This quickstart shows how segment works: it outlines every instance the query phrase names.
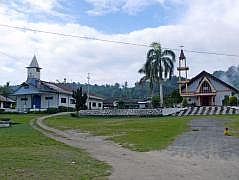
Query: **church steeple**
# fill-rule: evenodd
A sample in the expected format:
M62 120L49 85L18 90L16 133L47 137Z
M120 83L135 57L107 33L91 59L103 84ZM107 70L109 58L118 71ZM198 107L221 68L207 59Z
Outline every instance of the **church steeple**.
M30 64L27 68L27 75L28 73L27 78L27 80L35 79L36 80L40 80L40 72L41 68L40 68L35 55L34 56Z

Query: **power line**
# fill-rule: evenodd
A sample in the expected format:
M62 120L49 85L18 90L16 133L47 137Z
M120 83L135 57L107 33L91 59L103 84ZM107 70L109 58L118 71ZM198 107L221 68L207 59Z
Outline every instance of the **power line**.
M12 59L18 59L18 58L11 55L7 53L2 51L3 50L0 50L0 54L1 54Z
M0 24L0 26L9 28L18 29L26 31L30 31L35 32L49 34L56 35L65 37L78 38L82 39L91 40L107 42L120 44L131 45L137 46L150 47L149 45L143 44L134 43L121 41L117 41L104 39L96 38L92 37L84 36L75 35L62 33L49 31L40 30L29 28L16 26L12 26L3 24Z
M41 30L34 29L30 28L17 26L13 26L5 24L0 24L1 27L3 27L28 31L39 33L43 33L48 34L65 37L78 38L88 40L98 41L112 43L126 45L138 46L145 47L152 47L149 45L141 43L137 43L121 41L112 40L97 38L86 36L82 36L78 35L68 34L56 32ZM239 55L235 54L231 54L214 52L203 51L191 50L184 49L185 52L201 54L215 55L220 56L238 57L239 57ZM162 48L165 49L169 49L177 51L179 51L182 49L172 48Z

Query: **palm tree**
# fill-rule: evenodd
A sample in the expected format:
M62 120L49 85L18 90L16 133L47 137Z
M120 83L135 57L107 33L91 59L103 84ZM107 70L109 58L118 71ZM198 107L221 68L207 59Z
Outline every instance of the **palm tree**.
M170 79L173 74L175 58L175 53L171 50L162 50L160 43L154 42L151 45L152 48L147 52L147 58L145 63L141 69L140 68L139 73L143 73L145 75L140 79L140 83L144 82L149 81L151 92L153 92L153 88L154 84L159 84L160 88L160 102L161 108L163 105L163 81L168 78Z

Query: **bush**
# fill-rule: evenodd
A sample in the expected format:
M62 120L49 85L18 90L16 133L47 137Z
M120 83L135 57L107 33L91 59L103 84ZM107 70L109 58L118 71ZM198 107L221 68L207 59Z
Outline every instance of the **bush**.
M188 106L188 103L187 98L183 98L182 105L184 107Z
M59 112L58 109L59 108L48 108L47 111L48 114L54 114Z
M160 96L153 96L152 99L152 104L153 108L159 108L160 106Z
M125 108L125 104L124 101L120 100L117 104L118 108L120 109L124 109Z
M69 112L73 112L77 110L76 109L71 107L69 107L68 110Z
M68 108L64 106L59 106L58 108L58 112L67 112L68 110Z
M71 112L75 111L75 108L62 106L59 106L58 108L58 112Z
M229 104L229 96L226 95L222 101L223 106L228 106Z
M237 106L237 97L235 96L230 96L229 99L229 105L232 106Z

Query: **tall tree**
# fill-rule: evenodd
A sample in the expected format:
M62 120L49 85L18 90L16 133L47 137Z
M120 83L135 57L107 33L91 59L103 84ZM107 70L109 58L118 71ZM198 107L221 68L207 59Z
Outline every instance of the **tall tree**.
M10 84L8 81L4 86L0 87L0 94L2 94L6 99L6 101L8 97L11 92L10 88Z
M141 78L140 83L144 82L149 81L151 91L153 92L154 85L156 84L160 86L160 102L161 108L163 105L163 81L167 79L167 78L171 78L173 74L175 58L175 53L171 50L162 50L161 44L154 41L151 45L152 48L147 52L147 56L146 61L142 68L139 71L139 73L143 73L145 75Z
M86 105L87 99L87 95L88 94L84 93L83 94L82 87L79 88L75 91L73 91L73 95L72 96L75 100L75 104L76 102L75 106L77 114L78 117L79 115L79 111L82 110L87 109Z

